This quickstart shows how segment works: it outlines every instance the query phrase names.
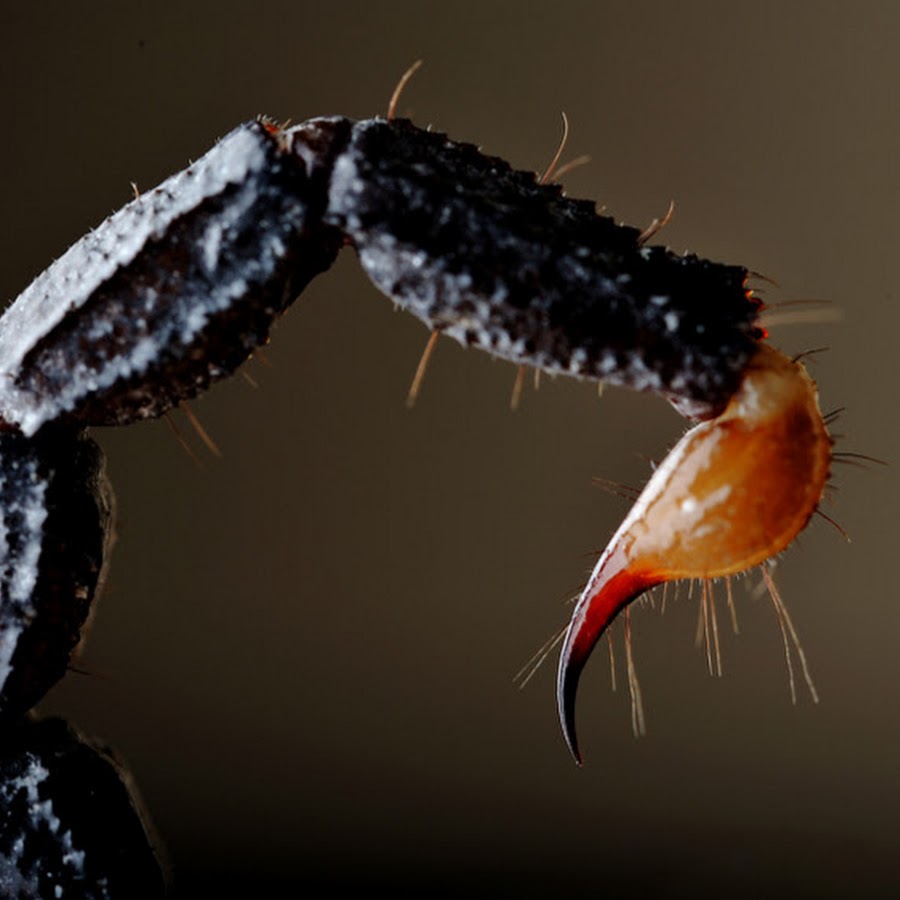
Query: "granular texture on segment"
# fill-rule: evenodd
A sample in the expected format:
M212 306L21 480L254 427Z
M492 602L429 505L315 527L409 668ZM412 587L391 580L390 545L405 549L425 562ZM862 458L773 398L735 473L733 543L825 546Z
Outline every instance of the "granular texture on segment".
M15 432L0 432L0 711L6 720L31 708L65 673L71 656L82 637L95 597L102 585L106 553L113 528L114 498L106 476L103 454L95 442L71 427L49 427L30 440Z
M343 230L355 245L365 271L383 292L435 329L500 357L554 371L663 393L690 415L709 417L721 409L733 393L760 333L754 323L760 306L745 290L746 270L655 247L642 247L639 231L597 214L592 202L565 198L557 185L538 185L533 174L513 170L507 163L404 121L369 120L355 123L348 148L335 159L326 221Z
M154 900L166 895L165 878L146 818L126 772L108 750L98 748L61 720L25 721L8 725L0 736L0 896L20 900L44 900L48 898L83 900Z
M323 180L308 178L301 160L286 151L282 133L261 121L238 127L192 166L125 206L73 246L26 289L0 321L0 414L6 423L31 435L47 422L64 418L86 424L121 424L159 414L232 372L267 336L273 319L289 304L312 277L330 266L343 240L335 230L320 225L325 200Z
M71 248L32 283L0 319L0 424L30 435L52 421L110 425L158 415L232 372L267 336L273 320L314 276L330 266L345 239L355 243L362 265L379 288L433 328L513 362L663 393L689 415L709 417L722 408L734 391L759 333L754 324L758 306L745 289L746 270L641 245L639 232L597 215L591 202L566 199L557 186L537 185L532 174L513 171L507 163L404 121L316 118L284 132L262 121L240 126L190 167L124 207Z

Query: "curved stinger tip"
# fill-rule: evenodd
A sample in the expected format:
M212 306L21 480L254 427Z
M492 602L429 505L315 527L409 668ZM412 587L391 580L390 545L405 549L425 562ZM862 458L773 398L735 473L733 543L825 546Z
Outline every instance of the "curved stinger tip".
M560 655L557 678L557 701L560 723L566 743L576 763L581 766L583 761L578 741L575 720L576 698L581 674L590 655L602 635L619 612L648 588L652 586L652 582L634 569L620 549L620 530L600 559L575 609L565 637Z
M762 344L752 359L739 389L722 414L689 430L658 467L599 560L573 614L561 651L557 684L557 701L563 734L574 759L582 764L575 726L575 701L580 674L597 641L621 609L654 585L679 579L724 577L742 572L783 551L805 526L818 505L829 474L833 446L818 406L816 388L801 364Z

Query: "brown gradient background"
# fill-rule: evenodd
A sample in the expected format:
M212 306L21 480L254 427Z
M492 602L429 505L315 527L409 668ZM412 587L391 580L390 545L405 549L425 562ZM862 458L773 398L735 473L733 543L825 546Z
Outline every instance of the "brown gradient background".
M171 854L180 896L208 896L224 885L310 896L361 895L379 887L410 896L868 896L900 892L900 680L896 468L837 469L834 515L854 538L850 545L817 520L780 564L777 578L803 639L823 702L791 705L777 620L755 577L737 586L741 636L724 635L725 677L711 680L693 643L697 598L636 616L635 647L649 723L646 740L631 737L626 692L610 693L605 656L585 673L579 719L587 766L579 772L567 756L555 719L552 661L519 693L511 676L569 614L564 604L625 512L625 504L590 486L594 474L638 486L685 425L661 400L559 380L528 391L518 412L508 410L514 368L441 341L414 412L403 401L427 332L374 291L348 250L278 324L265 360L248 365L258 391L238 376L193 405L225 454L198 469L161 422L99 432L120 502L119 543L82 666L48 697L41 711L67 716L125 756ZM3 233L2 297L10 299L71 242L131 197L130 181L146 189L199 155L237 123L262 112L281 118L382 113L399 74L418 56L427 63L403 96L401 111L528 169L543 169L556 147L561 109L573 124L567 157L590 153L594 162L565 178L570 194L598 198L616 218L642 226L677 201L666 243L771 275L765 299L828 298L843 314L842 322L777 328L772 339L789 352L830 345L812 364L826 410L845 405L840 446L897 461L897 410L900 9L895 3L617 3L329 4L298 1L274 4L37 4L0 13Z

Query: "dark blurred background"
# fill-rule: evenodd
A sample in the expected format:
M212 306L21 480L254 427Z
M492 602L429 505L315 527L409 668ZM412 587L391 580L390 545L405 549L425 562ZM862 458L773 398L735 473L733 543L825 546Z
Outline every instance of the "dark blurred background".
M778 566L777 579L800 632L823 702L791 705L778 623L756 575L736 585L741 635L724 634L724 678L711 680L693 643L698 598L635 616L635 652L649 724L646 740L632 738L617 625L620 691L611 694L604 656L587 670L579 713L586 768L572 765L557 729L551 659L521 693L512 675L569 616L566 604L627 508L590 484L593 475L639 486L685 425L661 400L559 379L528 390L517 413L508 409L515 368L442 340L413 412L403 401L428 333L374 291L347 250L278 323L264 358L247 367L259 390L240 377L220 385L192 407L224 452L221 461L205 451L181 412L174 418L204 461L198 469L162 422L99 432L120 503L119 542L82 663L41 705L115 746L126 759L169 850L179 897L210 896L225 885L328 897L386 888L398 895L581 897L602 890L618 896L868 896L900 892L900 664L896 569L897 468L836 468L834 515L853 543L817 519ZM6 4L0 14L0 192L4 199L2 293L10 300L62 250L117 207L197 157L236 124L260 113L297 121L319 114L380 115L401 72L419 56L427 61L402 98L401 112L530 170L544 170L558 142L562 109L573 126L566 157L593 156L564 180L571 195L596 197L614 217L642 227L677 201L666 243L767 274L765 300L828 299L842 320L773 328L773 341L790 352L828 345L811 363L825 411L845 405L839 447L898 460L896 238L900 201L899 6L886 3L311 3L219 3Z

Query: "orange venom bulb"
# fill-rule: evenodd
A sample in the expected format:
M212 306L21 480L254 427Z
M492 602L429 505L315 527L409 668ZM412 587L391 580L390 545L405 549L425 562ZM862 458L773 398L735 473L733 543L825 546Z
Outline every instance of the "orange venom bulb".
M760 345L748 366L739 389L720 416L696 426L683 437L658 468L600 558L577 605L565 637L559 665L557 695L564 736L576 760L580 760L574 722L576 692L580 673L599 638L620 610L652 586L677 579L707 579L737 574L783 551L803 529L818 505L829 474L832 443L819 409L815 385L803 366L766 345Z

